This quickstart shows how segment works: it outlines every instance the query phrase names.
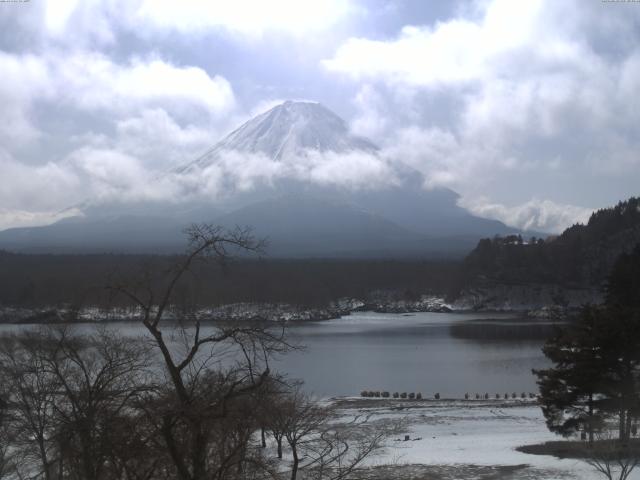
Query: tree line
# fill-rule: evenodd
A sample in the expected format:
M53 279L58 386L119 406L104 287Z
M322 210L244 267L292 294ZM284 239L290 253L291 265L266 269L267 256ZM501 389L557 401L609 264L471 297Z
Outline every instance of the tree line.
M464 284L481 275L502 282L533 283L554 283L564 285L587 286L598 286L605 281L617 256L627 251L640 241L640 198L633 197L610 208L602 209L593 213L586 225L577 224L567 229L559 236L552 236L545 239L515 235L482 239L477 246L463 261L461 279Z
M175 293L175 299L178 304L197 304L206 307L242 302L288 303L308 307L326 306L330 302L345 297L364 299L377 290L390 290L410 298L429 292L445 294L453 283L458 271L459 262L444 261L304 259L284 260L264 258L234 259L229 269L215 262L199 263L193 266L193 275L181 279ZM116 277L138 278L142 264L145 269L160 273L169 268L179 259L175 256L133 255L40 255L16 254L0 251L0 306L35 308L69 306L77 308L89 306L105 308L125 305L121 298L115 298L104 287L106 279ZM155 284L151 287L159 290L160 286Z

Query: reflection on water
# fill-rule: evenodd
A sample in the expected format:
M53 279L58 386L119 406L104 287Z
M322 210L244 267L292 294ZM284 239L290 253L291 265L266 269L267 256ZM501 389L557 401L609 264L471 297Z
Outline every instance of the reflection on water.
M489 319L471 320L452 323L449 327L452 336L457 338L466 339L479 342L490 340L520 341L527 340L538 340L543 341L553 334L559 323L546 321L535 321L519 318L497 319L493 318Z
M540 350L546 334L553 328L549 324L529 323L504 315L489 314L421 313L410 315L359 312L346 317L328 321L303 323L291 328L290 333L294 340L307 347L302 351L295 351L277 360L274 367L294 378L304 379L307 389L321 396L354 395L363 390L414 391L429 397L437 392L446 397L462 397L465 392L480 393L532 392L537 390L531 368L544 368L547 364ZM119 323L111 326L129 335L144 335L144 329L137 323ZM0 333L34 327L28 326L1 325ZM77 327L88 332L95 327L90 324Z
M465 392L478 393L532 392L537 390L531 369L547 366L541 351L543 333L549 326L518 324L508 315L418 313L412 316L363 312L339 319L305 324L291 329L299 341L308 347L305 352L293 352L278 362L278 367L293 377L304 378L309 389L322 396L357 394L360 390L419 391L428 396L438 392L445 396L462 397Z

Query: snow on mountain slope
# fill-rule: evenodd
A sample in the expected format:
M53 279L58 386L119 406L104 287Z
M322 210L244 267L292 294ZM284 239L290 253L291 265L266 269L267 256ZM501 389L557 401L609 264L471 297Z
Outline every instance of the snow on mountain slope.
M287 101L253 118L235 130L198 159L174 170L178 173L189 171L196 167L205 168L217 159L222 152L227 151L264 155L269 159L277 161L290 160L306 155L310 151L344 153L351 151L375 153L379 148L368 140L351 134L345 121L319 103Z

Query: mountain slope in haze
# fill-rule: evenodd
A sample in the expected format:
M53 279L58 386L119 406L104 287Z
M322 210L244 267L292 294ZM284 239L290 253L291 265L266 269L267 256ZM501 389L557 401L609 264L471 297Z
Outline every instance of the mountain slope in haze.
M0 248L11 251L29 253L167 253L178 252L186 246L183 230L188 225L179 219L168 217L152 216L119 215L112 217L72 217L47 226L13 228L0 232Z
M358 209L351 205L307 195L289 194L247 206L217 219L216 223L229 227L236 225L251 225L256 231L268 236L270 255L294 257L341 257L364 258L378 257L382 258L423 254L431 256L453 250L449 244L434 241L430 242L424 235L406 229L382 217ZM464 239L456 239L458 248L465 249Z
M186 191L184 202L134 204L89 202L82 208L84 215L71 221L63 221L49 226L6 230L0 233L0 248L24 251L81 251L90 252L113 251L179 251L184 248L181 230L192 222L211 222L226 225L248 225L253 227L257 236L270 238L269 254L280 256L404 256L442 253L465 254L481 237L517 233L500 222L476 217L457 205L458 195L449 189L439 188L427 190L423 188L420 174L397 162L393 164L380 157L378 147L367 139L353 135L342 119L319 103L287 101L248 121L218 143L204 155L167 173L167 178L186 185L185 179L197 179L210 169L219 172L224 190L218 197ZM352 163L354 154L389 168L394 180L380 185L353 185L339 181L342 167L361 173ZM320 181L308 172L325 159L325 155L332 160L332 169ZM264 179L256 175L265 166L278 173ZM252 179L239 186L236 177ZM255 163L241 163L250 156Z

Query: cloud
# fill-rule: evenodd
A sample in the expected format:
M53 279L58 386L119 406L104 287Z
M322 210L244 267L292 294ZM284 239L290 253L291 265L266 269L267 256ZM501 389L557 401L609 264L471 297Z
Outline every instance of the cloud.
M167 169L191 160L210 147L214 139L211 130L200 123L189 123L181 126L168 112L161 108L146 108L136 115L116 120L116 132L110 143L112 147L139 158L150 171ZM97 139L94 144L101 145L105 143L104 139Z
M460 172L452 172L456 165L462 165L462 162L456 162L454 156L464 157L457 139L451 132L437 128L425 129L413 126L397 130L393 141L388 142L383 151L384 155L391 159L399 159L423 174L425 186L446 186L459 177Z
M34 212L34 219L90 197L188 199L192 194L218 198L235 189L245 190L290 179L343 188L373 188L395 182L395 167L405 163L419 171L426 187L447 186L472 199L491 193L490 205L528 205L532 198L586 205L607 204L636 191L640 176L640 138L635 127L640 121L640 10L632 5L578 2L486 0L460 5L453 17L430 23L429 15L398 3L390 15L356 16L359 2L281 0L224 2L145 0L64 0L31 2L0 9L0 104L0 144L8 155L0 156L0 177L13 179L0 187L0 200L5 211ZM382 148L380 155L307 154L295 164L227 152L217 163L180 179L166 171L198 156L232 127L267 106L265 98L314 97L352 115L352 132L373 138ZM517 224L528 222L513 215L513 207L506 208ZM538 216L534 223L555 224ZM508 216L499 207L493 213Z
M560 233L565 229L574 224L587 222L593 210L573 205L560 204L547 200L532 199L525 203L514 206L507 206L497 203L491 203L486 197L477 199L462 198L458 203L473 213L481 217L499 220L510 226L523 230L556 233Z
M365 84L359 90L354 100L354 103L358 109L358 115L350 123L353 134L369 138L378 138L384 134L389 124L389 118L381 111L384 107L384 101L382 97L376 89L370 85Z
M114 0L58 0L17 5L0 11L0 24L6 32L0 39L0 102L3 106L0 115L0 176L13 180L0 186L0 199L3 209L3 226L44 221L60 209L91 199L97 202L154 201L187 201L197 196L220 198L232 190L243 190L298 174L324 182L355 182L353 170L346 181L316 159L304 174L289 165L276 164L258 156L245 156L227 152L220 162L190 176L173 176L169 170L198 156L220 138L222 133L248 114L239 108L230 80L195 63L183 61L185 56L173 49L170 38L176 34L188 41L196 36L220 39L226 45L240 37L255 39L266 34L303 36L333 27L350 13L350 2L333 1L317 2L294 0L219 2L189 1L177 2L134 0L128 3ZM339 159L331 158L333 169L338 168Z
M88 188L97 198L104 198L111 199L124 196L130 197L133 193L142 196L147 192L149 183L144 181L147 174L136 158L113 150L105 149L97 149L89 147L83 147L71 153L67 159L68 165L72 168L89 183Z
M3 180L0 184L0 204L5 210L40 211L56 210L71 205L76 199L76 192L82 191L82 186L76 175L65 166L50 161L40 165L28 165L16 160L7 152L0 149L0 176Z
M63 210L74 210L74 206L87 199L116 202L136 201L161 198L166 199L169 195L164 192L164 182L150 182L149 173L136 158L112 149L84 146L72 152L60 161L47 163L40 165L30 165L19 162L6 153L0 155L0 171L4 177L12 180L0 183L0 203L3 208L3 221L6 226L13 219L17 225L23 225L28 219L41 220L52 218ZM33 216L29 217L28 212L33 212Z
M527 74L529 69L543 65L550 67L576 63L583 54L588 57L578 63L585 66L592 53L569 35L561 36L552 28L557 26L558 19L546 13L558 13L558 9L551 9L550 2L532 1L517 5L507 0L486 1L486 7L479 21L460 17L437 23L434 27L426 26L404 26L394 40L374 40L363 38L351 38L339 48L333 58L321 62L330 71L342 73L356 79L381 79L391 84L424 87L435 87L467 84L490 77L499 78L501 74ZM512 70L514 55L526 70L517 72ZM523 62L522 55L532 55L527 57L527 64ZM546 25L550 17L556 25ZM550 34L541 42L543 34Z
M155 57L145 59L135 58L120 64L99 53L74 53L46 50L38 54L12 54L0 51L0 70L4 79L0 84L0 141L4 149L0 157L0 177L11 180L0 184L0 203L3 208L1 224L5 227L57 219L57 211L90 199L101 201L175 200L184 189L164 179L152 181L158 172L189 160L214 143L224 116L235 110L235 98L229 82L221 76L210 76L202 69L190 66L177 66ZM71 134L65 137L52 135L42 123L42 111L55 112L54 128L71 126ZM29 154L29 148L41 151L41 155ZM100 126L105 120L111 132Z
M251 37L259 36L268 31L283 32L301 35L306 35L311 31L323 30L332 26L347 15L352 7L348 1L328 0L320 2L309 0L272 0L267 2L259 0L238 0L231 2L210 2L202 0L189 0L178 2L167 0L142 0L131 18L133 25L139 22L148 28L150 26L157 29L176 30L183 33L201 32L214 27Z
M2 77L0 84L0 100L3 106L0 112L0 139L5 147L10 149L22 146L43 138L40 113L56 111L58 116L63 115L76 119L75 129L87 128L80 119L92 116L99 121L116 121L118 133L144 130L140 122L149 122L145 131L149 140L152 127L156 127L155 138L165 144L172 137L178 146L201 143L207 128L210 136L236 107L235 97L230 83L220 75L211 76L201 68L192 66L178 66L156 57L131 59L120 64L100 53L69 53L47 50L38 54L11 54L0 51L0 70ZM183 131L176 118L187 124ZM62 122L58 119L58 124L72 124L74 120Z
M460 10L456 16L430 25L406 25L392 38L352 37L339 46L333 56L321 62L326 71L359 87L353 102L358 110L352 127L360 131L377 131L386 155L413 166L425 176L425 186L447 186L474 198L489 191L518 204L531 197L552 199L560 192L575 192L577 202L589 202L586 184L600 192L599 201L615 202L622 195L637 194L629 178L640 182L640 135L630 126L640 124L640 100L633 92L640 89L640 32L637 28L640 8L615 8L606 3L588 4L576 2L488 0ZM623 193L619 187L623 183L627 186Z
M67 209L63 211L28 211L16 209L16 210L0 208L0 231L9 228L28 227L36 225L45 225L53 223L66 218L83 215L79 209L73 208Z
M310 184L329 186L353 190L378 188L399 183L394 167L381 156L364 152L352 152L339 153L331 151L322 152L309 150L294 156L286 156L279 160L274 160L260 153L254 154L235 151L226 151L218 152L212 162L203 166L193 165L184 171L167 175L168 181L181 186L170 191L182 191L181 195L194 197L201 196L222 198L238 191L247 191L263 186L274 186L280 180L295 180Z
M0 112L0 140L5 147L21 145L39 136L41 132L31 119L30 108L38 98L51 98L53 91L47 79L48 68L42 58L32 54L12 55L0 51L0 70L2 77L0 84L0 101L2 105Z
M61 65L59 69L50 66L56 83L65 90L59 89L63 99L82 109L95 109L125 111L134 111L143 106L165 106L168 110L183 111L187 108L201 108L212 114L228 113L234 106L235 100L231 86L226 79L218 75L211 77L202 68L191 66L177 66L157 58L141 59L135 58L124 64L118 64L102 54L77 54L60 59L54 59L56 64Z
M212 37L255 46L267 36L276 40L293 36L297 42L304 42L309 46L318 44L318 38L310 34L321 34L340 26L353 14L363 14L367 10L352 0L324 0L320 2L312 0L237 0L233 2L198 0L183 0L179 2L163 0L46 0L39 2L26 2L0 10L0 29L12 33L11 38L0 38L0 42L9 47L19 49L60 48L79 52L106 49L118 53L118 47L152 46L151 50L171 50L171 43L186 41L192 47L192 40Z
M308 153L305 167L306 171L295 165L292 167L298 170L298 175L303 178L307 177L311 182L323 185L329 185L352 189L374 189L391 185L397 184L399 180L393 167L382 158L377 155L361 152L353 152L339 153L330 151L321 153L314 151Z

